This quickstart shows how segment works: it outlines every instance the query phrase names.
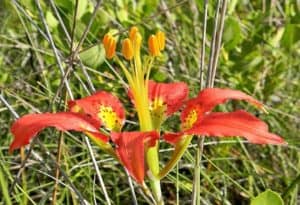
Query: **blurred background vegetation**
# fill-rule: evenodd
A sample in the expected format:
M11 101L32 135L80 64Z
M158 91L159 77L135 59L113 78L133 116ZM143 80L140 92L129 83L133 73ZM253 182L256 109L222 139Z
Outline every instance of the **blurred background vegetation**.
M127 106L132 107L124 91L124 82L116 74L120 70L115 63L106 61L101 42L102 38L107 31L113 31L123 37L127 35L127 30L133 25L137 25L146 39L150 34L158 30L165 31L167 38L167 46L163 55L155 64L155 68L151 75L154 80L163 82L174 81L183 81L189 84L191 96L195 96L199 90L199 72L203 17L203 0L126 0L102 1L94 14L98 0L0 0L0 93L19 115L36 112L65 110L65 101L69 98L63 85L61 67L67 74L67 80L75 98L87 96L95 89L111 91L118 95ZM299 141L300 111L300 2L295 0L278 1L274 0L241 1L229 0L227 8L224 31L217 70L215 86L241 90L257 98L265 104L269 113L263 113L245 104L233 102L225 106L219 106L220 111L244 108L253 112L268 123L272 131L284 137L289 144L285 147L252 145L236 138L220 139L206 139L201 168L201 204L248 204L252 197L269 188L283 195L285 204L299 204L299 191L296 178L300 173L300 145ZM0 179L1 183L0 204L50 204L55 181L54 169L50 169L51 160L39 146L35 145L34 150L42 157L42 161L30 156L25 167L26 183L22 182L11 190L5 189L11 186L16 174L20 168L20 153L8 154L8 147L13 138L9 130L14 118L5 105L0 103ZM96 179L93 165L82 136L73 133L64 135L62 153L60 164L76 187L87 201L96 204L106 204L103 193ZM162 182L166 204L190 204L192 187L195 146L191 146L177 167ZM131 204L131 195L126 175L121 166L95 147L95 153L106 188L113 204ZM59 177L60 182L57 192L57 204L79 204L64 177ZM53 155L56 155L61 133L52 129L48 129L40 134L39 138ZM210 45L216 8L216 1L209 1L205 65L208 64ZM167 145L162 145L161 162L166 161L172 152ZM178 115L167 121L164 126L169 129L178 127ZM140 204L147 203L137 186L135 190ZM127 112L127 119L135 119L134 112ZM127 129L133 129L136 125L128 124ZM147 52L145 39L143 52ZM78 55L71 54L78 48ZM294 183L292 189L287 188ZM59 64L55 55L60 59ZM51 36L47 35L47 28Z

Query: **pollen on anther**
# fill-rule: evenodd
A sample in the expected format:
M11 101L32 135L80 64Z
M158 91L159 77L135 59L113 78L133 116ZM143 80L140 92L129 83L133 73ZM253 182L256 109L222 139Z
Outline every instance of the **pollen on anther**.
M102 42L103 43L106 55L107 58L110 59L113 57L114 57L116 48L116 41L114 37L110 34L106 34L103 39Z
M131 60L133 58L134 52L132 43L130 39L128 38L127 38L123 41L122 46L122 53L124 57L128 60Z
M165 33L161 31L159 31L156 33L156 37L158 41L159 50L162 51L165 47Z
M131 27L131 28L129 32L129 36L130 40L134 41L137 33L139 32L137 27L135 26Z
M154 56L158 56L160 53L160 51L157 37L155 35L151 35L148 40L148 46L150 55L156 57Z

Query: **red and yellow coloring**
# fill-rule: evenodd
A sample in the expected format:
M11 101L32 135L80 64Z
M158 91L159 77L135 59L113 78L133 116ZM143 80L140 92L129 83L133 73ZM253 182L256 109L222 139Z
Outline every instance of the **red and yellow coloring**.
M159 83L149 80L152 64L155 57L159 56L165 47L165 34L160 31L148 38L149 55L141 59L141 51L142 37L137 27L132 27L129 32L129 37L123 40L121 52L125 60L125 64L115 53L117 41L108 33L102 38L107 58L114 60L120 65L129 85L128 94L135 107L140 127L139 131L122 131L125 120L125 111L123 105L117 97L105 91L99 91L90 96L69 102L69 112L33 114L26 115L14 122L11 128L14 138L10 148L10 152L25 145L43 129L47 127L54 127L63 131L73 130L83 132L89 136L100 148L109 153L122 163L137 183L145 186L144 180L147 173L157 203L162 200L160 191L159 180L167 174L176 164L186 149L193 136L223 137L230 136L240 136L246 138L250 143L261 144L274 144L279 145L286 144L282 138L275 134L269 132L267 124L248 112L241 110L230 112L211 112L216 106L230 100L244 100L263 110L263 105L252 97L242 92L236 90L216 88L210 88L200 91L196 97L188 100L188 87L184 82L166 83ZM158 155L160 133L162 123L170 116L182 109L180 117L181 121L181 130L176 133L165 133L162 140L175 146L175 150L170 161L160 170ZM110 140L117 146L111 146Z

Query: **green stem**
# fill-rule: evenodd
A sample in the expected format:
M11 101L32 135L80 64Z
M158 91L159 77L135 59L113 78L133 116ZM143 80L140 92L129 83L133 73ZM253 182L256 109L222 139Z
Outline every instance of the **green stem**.
M25 192L27 192L27 184L26 175L25 168L22 174L22 183L23 187L22 187ZM20 150L20 152L21 160L24 161L25 157L25 150L23 146ZM25 196L23 196L22 205L26 205L28 204L28 200L27 196L23 195Z
M155 202L156 200L156 205L163 205L164 203L161 191L161 189L160 181L161 180L157 179L153 178L155 179L150 179L150 185L154 196Z
M148 164L150 170L152 175L151 178L153 178L158 179L159 169L159 165L158 160L159 162L158 149L158 141L154 147L150 147L147 151L146 156Z
M176 144L175 149L171 158L167 164L165 166L160 172L158 176L159 178L160 179L161 179L167 175L174 167L178 162L188 147L193 137L192 135L185 135L182 140Z
M159 143L158 141L154 147L149 147L146 153L146 159L149 169L149 174L148 174L150 181L151 189L153 193L153 195L157 205L164 205L161 191L161 187L159 178L157 177L160 169L159 168L159 158L158 151L159 147ZM150 113L148 109L140 108L142 109L136 109L141 112L139 117L141 117L139 120L141 124L140 123L140 127L141 131L152 131L153 127ZM143 104L147 104L149 103L145 100ZM141 123L141 122L145 122L146 123ZM148 105L147 108L149 107Z
M157 205L162 205L164 204L161 190L160 179L158 178L159 170L159 157L158 152L159 142L157 142L155 146L149 148L146 154L146 158L149 169L148 175L150 182L151 189L155 200Z
M198 145L196 153L195 163L194 168L194 175L193 188L192 201L192 205L200 205L200 171L201 167L200 166L201 160L202 158L204 141L205 137L202 137L198 139Z
M133 64L132 68L132 72L129 72L121 61L116 57L117 61L121 67L128 81L130 89L131 89L135 103L135 106L137 111L140 127L140 131L144 132L147 131L157 130L159 132L160 128L156 129L153 127L152 120L149 108L148 91L148 83L151 67L153 60L153 58L150 60L149 65L146 66L146 70L144 70L141 64L140 53L139 49L135 48L136 52L132 64ZM158 153L159 145L158 141L155 146L149 148L146 152L146 159L149 170L148 176L149 176L151 188L153 193L156 204L163 205L163 200L161 190L160 181L158 177L159 169L159 157Z

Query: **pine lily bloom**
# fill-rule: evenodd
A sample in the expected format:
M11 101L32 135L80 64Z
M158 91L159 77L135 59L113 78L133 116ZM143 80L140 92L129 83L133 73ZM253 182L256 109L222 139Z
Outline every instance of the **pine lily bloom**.
M182 112L181 117L181 132L174 134L165 134L165 140L173 144L177 142L184 134L201 135L224 137L222 136L244 136L250 143L265 144L281 144L285 142L278 136L268 132L268 127L265 123L254 116L242 110L227 113L217 112L211 112L216 105L223 103L230 99L241 100L245 100L261 108L264 108L262 104L250 96L238 91L227 89L213 88L209 88L200 92L197 97L188 101L185 108Z
M92 95L84 98L68 102L69 109L73 112L79 112L84 113L90 116L98 122L98 128L102 123L106 129L118 132L121 130L125 122L125 112L122 104L117 97L111 94L104 91L99 91Z
M120 101L114 96L109 93L101 91L90 96L80 99L68 102L70 112L34 114L25 115L12 124L11 131L15 137L10 147L10 151L21 147L28 144L32 138L36 136L38 132L48 127L54 127L62 131L73 130L83 132L86 134L101 148L114 156L118 156L119 160L127 169L131 175L138 183L142 184L144 180L145 167L143 154L144 152L144 144L146 148L154 146L160 135L156 131L148 132L120 132L125 121L125 111ZM109 142L109 136L99 131L100 126L102 126L111 132L111 139L117 145L116 150L113 150Z
M212 88L208 88L199 92L198 97L191 99L184 103L184 108L180 116L181 122L181 131L177 133L166 133L163 137L165 141L175 146L175 149L171 158L160 172L158 177L162 178L173 168L184 153L192 139L193 135L200 136L216 137L237 136L241 136L246 138L250 143L261 144L274 144L279 145L286 144L282 138L274 134L269 132L267 124L249 113L245 111L241 110L225 113L227 112L211 112L216 106L231 99L236 100L245 100L258 107L263 109L263 105L261 103L245 93L239 91L228 89ZM167 93L172 94L173 90L168 89Z
M15 138L10 148L11 151L25 145L43 129L47 127L55 127L61 131L73 130L83 132L89 136L99 147L119 160L139 185L146 186L144 180L147 175L148 177L156 204L163 204L160 185L160 181L176 164L187 148L194 135L198 136L202 135L214 137L237 136L245 137L249 142L259 144L286 144L282 138L268 131L268 125L249 113L242 110L231 112L211 112L218 105L224 103L228 100L244 100L258 107L263 109L263 105L252 97L242 92L234 90L217 88L210 88L202 90L195 98L188 100L188 87L184 82L166 83L159 83L149 80L152 64L155 58L160 55L165 47L165 34L159 30L155 35L151 35L148 40L149 54L141 60L141 48L142 38L137 27L132 27L129 32L129 36L122 43L122 51L123 61L116 54L116 41L110 34L106 34L103 39L103 43L107 58L114 60L118 63L128 83L128 95L135 107L139 124L139 131L122 131L125 120L125 111L122 104L117 97L104 91L100 91L90 96L69 102L69 112L37 114L26 115L16 121L12 126L11 130ZM158 153L159 149L159 135L162 123L170 116L181 109L181 130L176 133L164 133L163 140L174 145L175 149L171 158L162 169L160 169Z

